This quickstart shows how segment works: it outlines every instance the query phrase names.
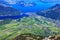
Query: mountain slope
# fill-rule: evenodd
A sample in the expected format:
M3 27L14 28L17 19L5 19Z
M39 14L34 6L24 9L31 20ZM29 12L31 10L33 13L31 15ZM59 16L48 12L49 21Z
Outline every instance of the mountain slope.
M60 4L56 4L56 5L52 7L47 10L37 12L37 14L45 17L57 20L60 20Z
M55 23L53 22L53 20L46 18L42 16L35 15L35 16L34 15L30 15L29 17L23 17L23 18L21 18L21 20L20 19L17 19L17 20L11 20L12 19L2 20L2 21L0 21L0 23L2 23L2 25L0 25L0 32L2 32L0 33L1 35L0 35L0 40L11 40L17 36L22 34L27 34L27 33L30 33L30 34L40 35L40 36L50 36L50 35L54 35L56 33L56 34L60 34L60 28L58 28L55 26ZM7 21L7 20L9 20ZM4 22L5 22L5 23ZM7 23L8 22L8 23ZM4 24L3 24L4 23Z
M8 6L3 4L0 4L0 19L4 19L9 18L15 19L25 17L23 16L27 17L29 15L24 14L23 15L21 11Z
M21 14L22 13L18 10L11 7L6 6L8 5L3 6L5 5L0 5L0 16L16 16Z

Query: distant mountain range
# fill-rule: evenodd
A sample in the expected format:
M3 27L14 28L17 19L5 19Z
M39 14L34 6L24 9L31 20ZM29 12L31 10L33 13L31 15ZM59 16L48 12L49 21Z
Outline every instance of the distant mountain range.
M53 19L58 20L60 20L60 4L56 4L56 5L52 7L47 10L45 10L37 12L38 15L42 16Z
M6 5L4 5L0 4L0 19L12 18L13 19L21 18L25 16L29 16L25 14L22 14L20 10L15 9Z
M29 16L27 15L24 13L23 13L19 10L13 8L6 5L0 5L0 19L7 18L20 18L25 16ZM58 20L60 20L60 4L56 4L56 5L46 10L38 11L36 14L40 16L42 16L53 19ZM32 13L33 12L29 13L32 14ZM22 15L21 16L21 14L22 14Z
M20 11L11 7L9 7L6 5L0 5L0 16L14 16L22 14L21 13Z

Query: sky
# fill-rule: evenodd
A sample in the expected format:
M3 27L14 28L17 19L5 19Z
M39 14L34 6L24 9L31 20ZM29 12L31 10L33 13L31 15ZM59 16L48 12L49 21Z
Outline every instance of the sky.
M45 3L60 3L60 0L22 0L25 1L34 1L38 2L39 1ZM23 1L21 0L3 0L9 3L10 4L15 4L19 1Z
M56 2L54 3L60 2L60 0L40 0L42 2L46 2L53 3Z
M21 11L39 11L40 9L47 9L55 5L55 4L60 4L60 0L0 0L0 3L8 4L10 6L14 8L21 10ZM26 4L23 4L27 6L22 7L22 5L20 5L22 3L18 1L24 1ZM36 4L36 5L31 7L31 4L30 4L32 1L33 5ZM29 3L29 5L27 3ZM28 6L27 5L28 5Z

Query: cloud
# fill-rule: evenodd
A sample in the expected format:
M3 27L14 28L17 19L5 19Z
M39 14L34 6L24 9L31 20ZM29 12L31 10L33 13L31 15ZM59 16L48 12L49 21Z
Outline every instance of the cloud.
M3 0L9 4L15 4L19 1L21 0Z

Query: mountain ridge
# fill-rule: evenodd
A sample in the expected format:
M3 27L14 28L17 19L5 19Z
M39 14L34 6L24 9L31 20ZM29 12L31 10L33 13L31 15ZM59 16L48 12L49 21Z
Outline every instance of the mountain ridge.
M41 11L37 12L37 15L43 16L49 18L57 20L60 20L60 4L56 4L56 5L46 10Z
M15 9L6 5L5 6L1 4L0 5L0 19L4 19L9 18L15 19L20 18L26 16L27 17L29 15L23 14L22 14L20 10Z

